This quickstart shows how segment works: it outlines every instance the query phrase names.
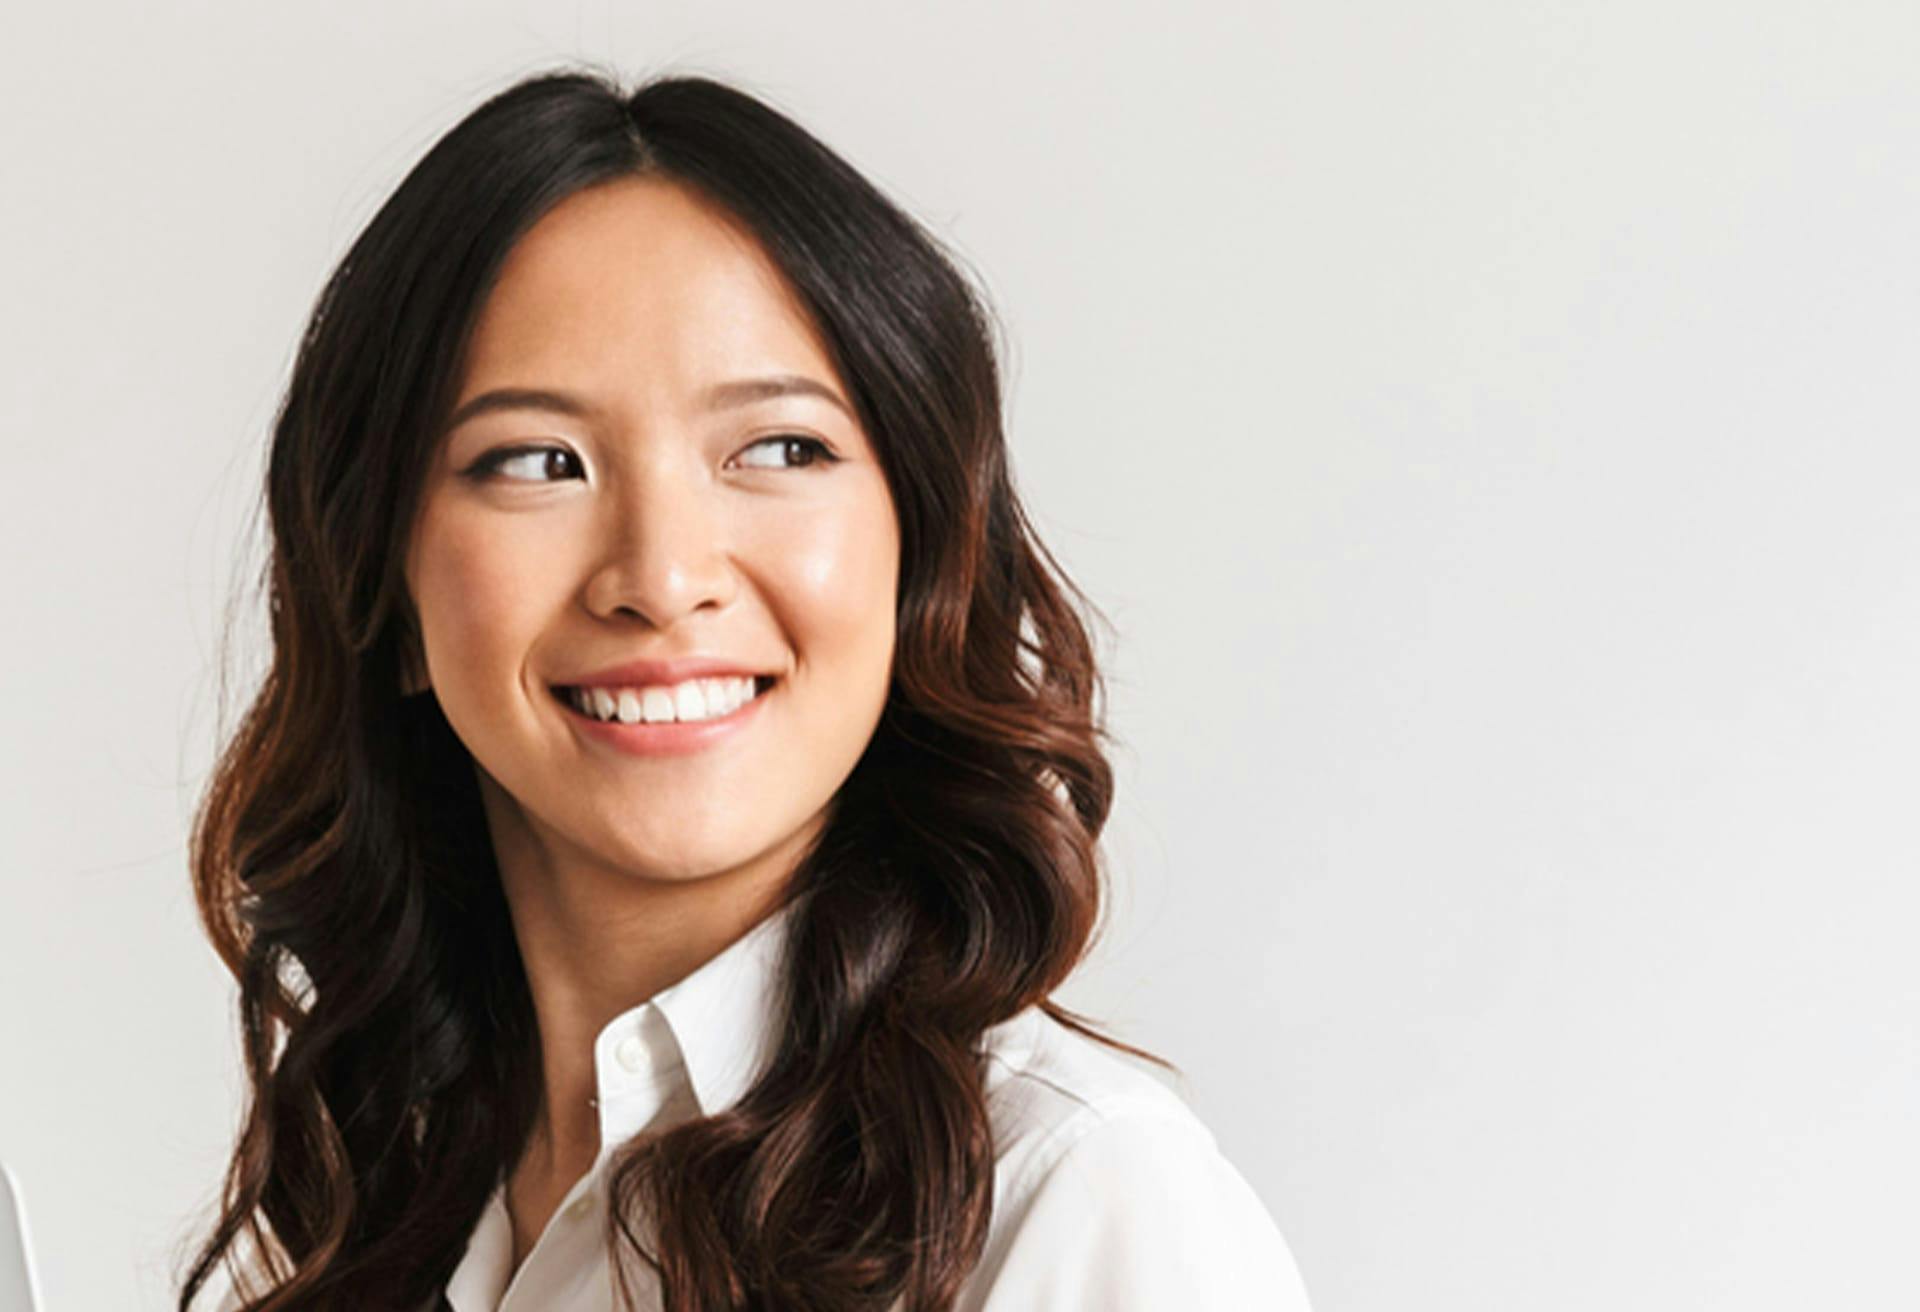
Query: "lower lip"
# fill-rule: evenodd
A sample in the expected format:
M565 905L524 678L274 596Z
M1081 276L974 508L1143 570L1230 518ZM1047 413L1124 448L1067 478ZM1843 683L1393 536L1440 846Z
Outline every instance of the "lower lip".
M689 755L707 749L738 734L756 720L760 709L777 685L777 678L773 684L725 716L700 721L627 724L618 720L603 721L580 711L568 698L568 694L555 688L554 695L571 722L588 737L627 754L650 757Z

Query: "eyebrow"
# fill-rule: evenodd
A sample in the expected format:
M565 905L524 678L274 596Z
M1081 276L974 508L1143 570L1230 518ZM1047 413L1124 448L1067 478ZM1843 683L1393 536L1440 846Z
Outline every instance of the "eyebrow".
M547 389L511 387L492 390L470 399L456 409L445 427L448 432L484 414L509 410L539 410L579 418L595 418L600 412L599 407L575 394ZM800 375L786 374L726 381L712 386L701 397L707 410L719 410L787 396L809 396L829 402L852 420L852 411L834 390L813 379Z

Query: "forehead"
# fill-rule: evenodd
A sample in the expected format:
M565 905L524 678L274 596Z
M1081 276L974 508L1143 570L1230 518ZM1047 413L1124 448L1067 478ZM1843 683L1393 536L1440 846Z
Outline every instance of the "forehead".
M513 247L480 311L468 350L466 393L486 383L570 382L584 387L619 379L629 386L644 380L693 385L714 374L784 369L833 376L828 358L799 299L750 231L731 215L681 184L658 178L624 178L575 193L546 213Z

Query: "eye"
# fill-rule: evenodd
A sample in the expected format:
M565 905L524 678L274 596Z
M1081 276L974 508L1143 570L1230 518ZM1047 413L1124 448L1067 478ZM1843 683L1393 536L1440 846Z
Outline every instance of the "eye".
M482 478L492 475L509 463L529 460L533 457L546 457L545 462L536 466L544 473L555 471L555 457L563 458L577 466L577 457L566 447L546 445L520 445L496 449L483 455L470 466L466 472L469 477ZM532 481L550 481L537 478Z
M836 463L841 459L822 441L812 437L794 434L782 434L756 441L747 448L748 452L764 449L773 449L780 463L772 464L749 463L751 467L780 469L785 468L799 468ZM812 454L810 458L803 458L796 464L787 464L784 458L796 452Z

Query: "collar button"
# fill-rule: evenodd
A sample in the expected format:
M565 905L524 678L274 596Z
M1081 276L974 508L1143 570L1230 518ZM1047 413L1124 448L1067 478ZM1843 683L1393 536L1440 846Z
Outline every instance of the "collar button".
M630 1073L639 1073L647 1064L647 1053L643 1041L636 1035L630 1035L620 1040L615 1049L615 1057L622 1068Z

